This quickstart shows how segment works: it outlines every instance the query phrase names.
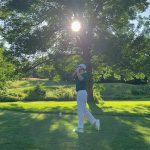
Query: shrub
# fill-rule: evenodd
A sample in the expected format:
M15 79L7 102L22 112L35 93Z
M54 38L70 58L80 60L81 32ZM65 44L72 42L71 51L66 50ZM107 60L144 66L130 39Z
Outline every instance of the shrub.
M94 100L97 104L98 103L101 101L102 102L103 101L101 93L105 90L103 89L105 89L103 85L99 84L94 84L93 90Z
M143 88L139 88L141 89L132 89L131 93L134 95L142 95L147 94L147 91Z
M17 101L16 98L8 96L1 96L0 98L0 102L16 102Z
M5 91L0 91L0 102L13 102L17 101L15 97L10 95Z
M37 84L33 89L30 89L29 93L28 91L28 96L24 99L27 100L39 100L44 99L46 95L46 91L42 86L41 84Z
M57 98L55 99L60 100L72 100L76 99L75 94L75 90L71 88L60 88L62 89L57 89L55 92Z

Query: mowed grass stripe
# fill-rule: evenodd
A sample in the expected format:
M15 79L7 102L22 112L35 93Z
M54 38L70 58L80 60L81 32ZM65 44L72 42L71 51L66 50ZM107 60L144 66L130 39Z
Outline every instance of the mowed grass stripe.
M105 102L102 104L98 104L96 105L91 103L87 106L94 114L101 115L113 115L135 116L150 116L150 101L132 101L134 102L128 101L111 101L113 102L107 101L109 102ZM57 113L61 112L65 114L76 114L77 112L77 106L76 102L65 102L61 101L61 102L52 101L50 102L12 102L0 103L0 110L11 110L23 112L32 112L51 113Z

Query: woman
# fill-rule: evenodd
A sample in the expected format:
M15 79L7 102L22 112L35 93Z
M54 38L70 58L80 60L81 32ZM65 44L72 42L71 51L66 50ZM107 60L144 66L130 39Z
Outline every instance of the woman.
M72 76L73 76L74 79L75 77L76 83L77 100L78 114L78 128L74 130L75 132L79 133L83 133L84 131L84 116L86 116L91 124L95 125L98 130L100 130L100 121L99 119L95 119L94 117L87 108L86 106L87 100L87 95L88 97L86 89L88 76L86 69L86 65L84 64L80 64L74 72Z

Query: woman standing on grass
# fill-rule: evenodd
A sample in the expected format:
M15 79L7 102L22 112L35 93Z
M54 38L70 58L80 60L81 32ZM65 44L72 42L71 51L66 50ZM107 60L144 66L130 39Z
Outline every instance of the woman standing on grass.
M95 119L94 117L87 108L86 106L87 100L87 95L88 97L87 93L86 88L88 76L86 69L86 65L84 64L80 64L77 68L72 75L75 80L76 80L76 85L77 99L78 115L78 128L74 130L75 132L79 133L83 133L84 131L84 116L86 116L91 124L96 126L97 129L100 130L100 121L99 119Z

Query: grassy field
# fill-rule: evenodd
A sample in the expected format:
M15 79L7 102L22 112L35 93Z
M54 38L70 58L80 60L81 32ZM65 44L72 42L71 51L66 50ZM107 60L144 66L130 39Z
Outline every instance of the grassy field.
M72 131L77 125L78 120L77 117L77 106L75 101L69 101L71 100L75 100L75 85L64 83L53 83L47 80L35 80L24 80L9 82L7 90L0 98L1 103L0 104L0 150L101 150L146 150L150 149L150 85L139 85L139 86L123 84L101 84L97 86L96 91L101 93L101 98L107 99L107 101L100 101L100 104L89 103L88 107L95 117L101 119L101 126L102 130L99 132L85 120L85 132L82 134L77 134ZM42 84L42 87L46 92L44 97L39 97L39 94L34 92L38 84ZM17 102L6 102L8 101L19 101ZM61 118L59 115L60 111L62 114Z
M150 101L111 101L113 102L109 101L107 102L103 102L103 104L95 104L97 105L90 103L87 106L91 111L97 115L122 115L145 116L150 115ZM50 102L10 102L0 103L0 110L6 110L23 112L36 113L36 112L41 113L57 113L61 112L64 114L76 114L77 111L76 102L67 102L63 101L59 102L54 101Z
M60 101L64 100L67 101L74 100L76 99L75 86L74 84L62 83L58 83L50 82L49 80L45 79L39 80L41 79L32 80L34 79L28 80L23 79L23 80L14 81L12 82L8 82L7 92L3 95L5 96L0 96L0 101L24 101L42 100L51 101L55 100ZM150 98L150 85L133 85L118 83L107 83L105 84L97 84L93 85L97 88L94 88L94 95L98 95L97 99L112 100L138 100L136 99L143 100L149 100ZM39 96L39 93L35 93L34 91L37 86L37 85L41 84L41 86L46 93L44 96Z
M0 149L3 150L45 150L84 150L100 150L98 149L107 150L146 150L150 149L150 102L146 101L140 102L121 102L116 101L112 102L106 102L102 105L89 105L90 110L94 113L95 117L101 119L102 130L99 132L85 120L85 132L82 134L77 134L72 131L77 125L76 104L75 102L22 102L4 103L0 103ZM59 117L59 112L62 112L62 117Z
M67 83L56 83L50 82L50 81L46 79L40 80L41 79L37 80L22 80L11 82L8 83L7 94L8 92L8 100L9 98L13 100L13 99L18 101L18 100L22 101L23 100L31 101L32 100L75 100L75 86ZM37 92L34 96L29 94L30 92L31 94L36 86L37 88L37 85L41 85L46 92L46 95L41 98L39 98L39 94Z

